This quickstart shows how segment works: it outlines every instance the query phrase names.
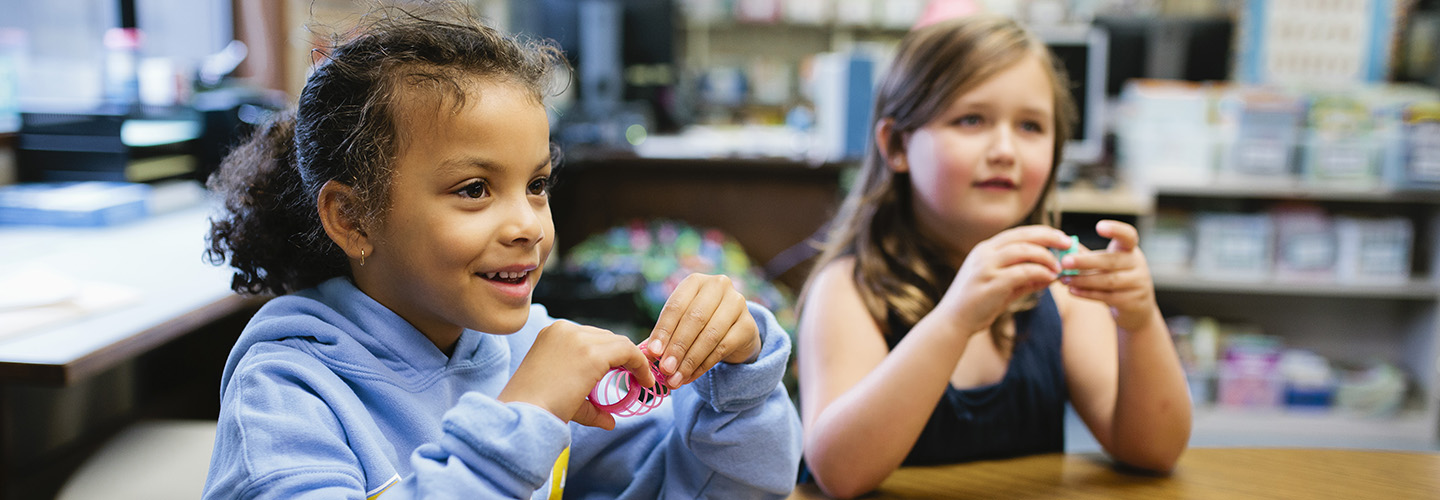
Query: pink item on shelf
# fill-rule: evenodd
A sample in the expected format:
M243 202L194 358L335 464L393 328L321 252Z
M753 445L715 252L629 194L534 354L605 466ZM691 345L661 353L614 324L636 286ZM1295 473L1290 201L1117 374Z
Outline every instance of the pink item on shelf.
M1225 356L1220 362L1217 384L1217 402L1223 406L1241 408L1264 409L1278 408L1284 401L1284 380L1279 368L1281 352L1277 345L1248 345L1232 340L1232 345L1227 348Z
M982 8L979 2L975 0L930 0L921 16L911 28L916 29L945 20L962 17L981 12Z
M655 360L649 365L656 382L654 387L641 386L636 377L624 368L614 368L605 374L591 391L588 399L599 409L620 417L640 415L644 414L659 406L671 389L663 384L663 376Z

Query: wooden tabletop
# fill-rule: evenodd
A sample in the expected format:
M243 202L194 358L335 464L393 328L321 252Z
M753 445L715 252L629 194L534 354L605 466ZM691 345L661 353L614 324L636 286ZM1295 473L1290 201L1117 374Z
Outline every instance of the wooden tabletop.
M877 491L860 498L870 499L966 498L1163 499L1370 499L1440 499L1440 454L1331 449L1286 449L1206 448L1187 450L1174 472L1166 476L1119 471L1104 456L1053 454L944 466L903 468L889 477ZM829 499L810 483L796 489L790 500Z

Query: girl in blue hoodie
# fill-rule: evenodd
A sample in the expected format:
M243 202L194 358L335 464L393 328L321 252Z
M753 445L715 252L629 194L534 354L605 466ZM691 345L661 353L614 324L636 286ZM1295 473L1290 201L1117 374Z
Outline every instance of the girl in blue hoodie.
M800 452L800 422L781 383L790 345L769 311L745 301L724 276L691 275L672 294L649 338L638 347L621 335L553 318L529 298L556 241L548 203L554 156L543 100L551 69L563 64L556 48L512 39L478 23L455 7L422 14L384 9L322 57L301 94L297 110L279 116L230 154L210 184L225 200L209 235L211 259L234 267L233 288L240 293L277 295L254 316L229 357L222 379L219 423L205 498L561 498L693 498L782 497L792 489ZM645 384L659 382L675 388L663 405L646 415L617 419L586 401L589 391L611 367L625 367ZM647 367L657 359L663 380L656 381Z

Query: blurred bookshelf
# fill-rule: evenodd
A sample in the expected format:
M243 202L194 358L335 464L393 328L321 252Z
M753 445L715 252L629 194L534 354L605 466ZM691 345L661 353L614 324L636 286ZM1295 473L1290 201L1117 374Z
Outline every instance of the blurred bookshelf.
M1343 298L1363 298L1426 301L1440 299L1440 285L1431 280L1415 278L1403 283L1385 284L1368 284L1275 280L1259 281L1219 280L1192 273L1180 272L1158 272L1152 274L1156 291L1173 291L1223 293L1247 295L1278 295Z
M1152 186L1157 196L1170 197L1294 200L1329 202L1394 203L1399 202L1440 205L1440 194L1433 190L1404 190L1381 186L1318 185L1295 178L1217 181L1201 184L1170 184L1158 183Z
M1209 407L1197 409L1194 415L1191 446L1289 446L1426 450L1433 451L1437 447L1433 440L1422 438L1434 433L1435 419L1424 411L1412 410L1388 417L1369 417L1357 415L1279 411L1247 411Z

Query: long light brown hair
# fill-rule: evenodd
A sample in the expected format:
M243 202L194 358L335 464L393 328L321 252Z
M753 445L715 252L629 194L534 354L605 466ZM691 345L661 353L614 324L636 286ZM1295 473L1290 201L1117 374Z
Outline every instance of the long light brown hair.
M940 22L912 31L902 40L895 58L877 89L870 137L875 138L875 124L893 119L891 131L885 139L888 152L903 151L905 136L929 123L962 95L1026 57L1036 55L1047 61L1054 104L1054 132L1053 161L1058 163L1077 116L1064 71L1041 40L1010 19L985 14ZM957 273L937 243L926 240L919 231L911 203L912 189L909 174L891 171L877 145L872 142L850 192L832 222L812 276L838 258L853 254L856 263L852 277L871 317L887 337L894 336L891 320L911 327L934 308ZM1022 223L1058 226L1058 216L1051 205L1057 168L1053 164L1040 197ZM997 347L1008 347L1006 328L1013 313L1035 307L1035 295L1017 300L989 329Z

